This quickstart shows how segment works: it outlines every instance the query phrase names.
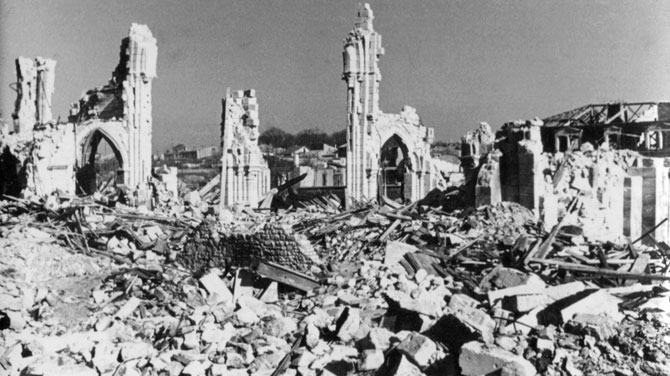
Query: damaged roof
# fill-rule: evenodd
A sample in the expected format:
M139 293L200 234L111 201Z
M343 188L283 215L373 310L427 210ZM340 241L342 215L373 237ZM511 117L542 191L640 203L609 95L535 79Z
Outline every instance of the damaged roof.
M587 126L632 123L664 121L670 121L670 102L642 102L632 103L616 102L605 104L590 104L545 118L544 125L550 127L575 126Z

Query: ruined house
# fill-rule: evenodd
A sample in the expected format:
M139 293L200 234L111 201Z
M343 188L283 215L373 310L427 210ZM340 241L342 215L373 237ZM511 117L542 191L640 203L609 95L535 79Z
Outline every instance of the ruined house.
M403 201L414 201L419 199L431 190L444 182L440 173L430 156L430 147L434 137L434 129L423 125L414 108L405 105L400 114L388 114L380 111L379 104L381 73L378 65L379 57L385 53L381 43L381 35L374 30L373 23L374 16L369 4L365 4L358 12L358 21L344 42L343 60L344 60L343 78L347 86L347 133L348 141L346 177L346 198L357 200L377 198L380 194Z
M578 203L579 222L592 238L606 234L621 234L635 240L649 230L655 242L670 242L670 225L664 220L670 216L670 169L666 158L657 156L659 151L638 150L613 150L604 142L598 143L601 147L597 149L589 142L584 142L584 133L575 132L567 126L547 126L544 121L537 118L527 121L515 121L504 124L494 137L471 137L464 139L463 163L468 179L468 191L474 205L479 206L504 201L516 202L532 210L549 230ZM650 130L656 129L655 121L649 121L647 128L641 127L644 141ZM466 155L473 150L490 150L479 154ZM564 140L559 139L569 133L559 131L568 129L571 137ZM568 149L554 149L558 145ZM653 241L645 237L644 242Z
M151 176L152 103L151 98L152 81L156 76L157 42L146 25L132 24L128 36L122 40L119 62L107 84L88 91L83 97L73 104L68 121L64 123L52 122L51 96L54 87L55 61L39 58L33 60L20 57L17 61L18 92L14 116L15 132L2 135L2 147L18 159L25 182L24 187L39 195L46 195L56 191L71 194L89 194L95 191L100 182L96 172L96 158L98 146L103 139L112 147L118 168L114 175L115 183L138 191L138 197L144 197L146 184Z
M577 150L583 143L589 143L596 148L635 150L646 156L661 157L670 157L670 135L664 137L670 130L670 102L643 102L635 103L615 102L615 103L587 105L542 119L544 124L541 128L541 134L545 152L565 152L570 146Z
M251 205L256 206L261 199L270 189L270 171L258 143L259 129L259 117L258 104L255 90L251 89L244 91L236 91L232 93L228 90L222 102L223 107L221 133L223 155L222 160L221 198L220 202L222 206L243 205Z

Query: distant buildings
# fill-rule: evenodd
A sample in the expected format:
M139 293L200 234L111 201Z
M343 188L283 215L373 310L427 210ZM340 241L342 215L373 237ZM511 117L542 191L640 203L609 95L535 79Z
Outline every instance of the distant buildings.
M166 161L193 161L205 158L213 157L219 155L222 149L218 146L192 147L187 147L183 144L179 144L163 154L162 158Z
M295 148L290 150L294 162L294 166L289 178L294 178L304 174L308 175L297 186L301 188L330 187L343 187L346 183L346 144L339 147L323 144L322 148L318 150L311 150L304 146Z

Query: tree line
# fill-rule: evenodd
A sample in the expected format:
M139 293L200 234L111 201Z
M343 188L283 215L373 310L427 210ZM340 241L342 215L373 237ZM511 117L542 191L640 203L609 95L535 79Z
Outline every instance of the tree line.
M271 127L262 133L259 137L259 143L269 145L280 148L290 148L296 146L304 146L310 149L317 150L322 148L323 144L338 146L346 143L346 129L340 130L329 134L317 128L308 129L300 131L296 134L293 134L276 127Z

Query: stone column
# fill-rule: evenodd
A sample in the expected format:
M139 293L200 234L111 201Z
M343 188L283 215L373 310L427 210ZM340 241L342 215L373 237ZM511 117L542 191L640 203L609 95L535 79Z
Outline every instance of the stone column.
M643 194L643 176L629 176L624 178L623 203L623 234L633 240L637 239L642 233L642 216Z

